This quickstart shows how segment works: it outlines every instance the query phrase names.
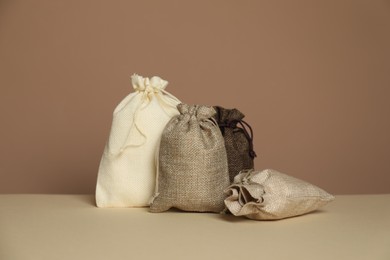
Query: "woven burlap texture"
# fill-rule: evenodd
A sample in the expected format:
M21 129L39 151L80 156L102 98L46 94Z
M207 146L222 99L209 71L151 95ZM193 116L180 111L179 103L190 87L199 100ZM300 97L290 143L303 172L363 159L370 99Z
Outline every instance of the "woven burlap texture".
M244 114L237 109L227 109L219 106L215 106L216 112L217 112L214 117L219 125L224 138L228 161L229 176L230 182L233 182L234 177L242 170L250 169L254 169L254 158L250 154L250 142L246 136L242 128L237 126L237 122L241 121L244 117Z
M333 200L335 197L316 186L288 175L279 172L271 169L267 169L262 171L248 170L250 171L243 171L235 177L234 182L230 187L225 190L225 194L229 196L225 200L225 204L228 210L235 216L244 216L251 219L260 220L273 220L286 218L305 214L316 210Z
M175 115L179 114L176 107L180 102L173 96L164 90L167 86L168 82L158 77L146 78L136 75L132 75L132 84L135 91L127 96L116 108L113 114L113 118L110 135L102 156L99 169L96 190L96 202L98 207L133 207L148 206L154 192L157 168L155 160L155 156L163 129L169 120Z
M223 138L217 124L209 119L215 114L215 110L211 107L196 105L179 104L177 107L181 115L173 117L164 129L161 139L159 154L159 163L158 184L156 190L156 194L150 208L150 212L163 212L173 207L179 209L186 211L205 212L221 212L224 208L224 200L225 196L223 191L229 186L227 159Z

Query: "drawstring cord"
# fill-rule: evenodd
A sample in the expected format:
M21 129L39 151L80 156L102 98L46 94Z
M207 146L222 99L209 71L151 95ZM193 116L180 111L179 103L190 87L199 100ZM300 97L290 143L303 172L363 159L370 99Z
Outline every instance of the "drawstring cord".
M211 123L216 127L218 128L219 127L217 121L212 117L207 119L206 120L206 121Z
M126 140L120 150L120 154L121 153L127 148L133 146L141 146L145 143L147 138L144 132L139 127L137 121L138 123L139 112L150 104L150 98L152 97L149 97L150 93L154 93L154 96L158 99L160 104L165 112L168 114L168 109L167 111L166 107L171 107L175 108L176 106L175 102L176 103L181 103L178 99L168 92L162 89L158 89L160 90L152 92L143 91L139 91L140 95L142 92L142 97L140 102L136 108L133 119L133 123L129 130L128 134L127 135ZM127 144L129 140L130 134L132 130L134 127L143 138L143 142L139 144L136 145L132 144Z
M244 129L244 134L245 134L249 142L250 147L249 152L250 156L253 158L257 157L257 156L254 150L253 139L253 131L251 127L246 121L242 120L238 121L238 122L242 127L243 131ZM248 127L250 131L250 136L248 133L245 126L247 126Z
M127 148L131 146L139 146L143 145L146 141L146 136L137 124L139 113L139 112L150 103L150 101L148 97L148 93L144 92L143 91L141 99L135 110L132 122L132 125L131 125L128 133L127 134L125 141L119 151L119 153L121 153ZM137 145L135 145L127 144L129 140L130 135L133 128L135 128L138 132L138 133L142 135L143 139L143 142ZM145 102L149 102L147 103L145 105Z
M220 123L219 126L222 127L228 127L233 129L238 128L243 130L243 132L249 143L249 154L251 158L253 158L257 157L257 156L254 150L253 139L253 132L252 128L248 123L241 119L242 120L235 120L228 123ZM249 128L250 135L248 132L247 128ZM236 125L239 124L240 124L241 128Z

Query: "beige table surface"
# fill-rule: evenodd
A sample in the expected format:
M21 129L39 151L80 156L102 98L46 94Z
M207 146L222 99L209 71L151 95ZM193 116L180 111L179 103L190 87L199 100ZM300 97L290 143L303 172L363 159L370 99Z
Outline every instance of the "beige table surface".
M336 196L336 200L315 213L279 221L255 221L243 218L216 214L173 212L161 213L149 213L146 208L130 209L100 209L95 207L94 197L90 195L0 195L0 260L23 260L100 259L247 259L362 259L373 260L377 259L390 260L390 194L388 195L360 195Z

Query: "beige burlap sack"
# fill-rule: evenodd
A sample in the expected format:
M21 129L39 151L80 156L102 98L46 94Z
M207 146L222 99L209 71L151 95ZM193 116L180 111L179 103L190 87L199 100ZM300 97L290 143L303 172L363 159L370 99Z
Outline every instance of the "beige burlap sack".
M257 220L270 220L281 219L301 215L316 210L333 200L335 197L316 186L288 175L270 169L260 171L253 170L243 171L234 178L234 182L225 192L229 197L225 199L225 205L234 216L243 216Z
M162 134L159 152L159 169L156 193L150 207L150 212L163 212L173 207L179 209L186 211L207 212L221 212L224 208L224 200L225 196L223 191L229 186L229 179L226 150L224 144L224 140L220 131L215 122L210 119L216 112L212 107L193 105L179 104L177 107L181 115L173 117L166 126Z

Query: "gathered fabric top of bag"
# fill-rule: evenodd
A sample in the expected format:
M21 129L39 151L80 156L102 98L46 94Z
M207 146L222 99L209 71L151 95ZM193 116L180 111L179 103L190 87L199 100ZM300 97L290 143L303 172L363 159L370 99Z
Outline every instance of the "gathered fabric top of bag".
M154 96L158 98L163 98L164 94L168 96L174 100L174 102L168 99L161 99L165 102L167 102L172 106L176 106L180 101L175 97L165 90L169 82L157 76L153 76L152 78L143 77L134 73L131 78L133 87L135 91L142 95L142 101L150 101Z
M242 121L245 116L244 114L237 109L226 109L219 106L215 106L217 114L216 115L217 120L223 124L234 127L236 126L237 122Z
M168 84L168 81L164 80L157 76L154 76L150 79L146 77L143 77L139 75L135 74L133 74L131 78L132 78L132 84L135 90L141 92L145 92L146 96L152 93L156 93L160 91L160 90L164 90Z
M139 113L146 108L153 102L157 101L157 102L164 112L171 116L176 115L177 112L176 105L181 102L174 96L165 90L169 82L157 76L150 78L140 76L140 75L135 74L131 76L132 85L135 91L122 101L114 111L114 115L118 115L122 112L127 113L124 109L128 109L127 104L131 103L135 104L134 111L134 115L130 119L128 130L125 140L118 146L118 142L113 143L109 141L110 153L113 156L120 155L123 151L129 147L133 147L142 146L146 141L147 137L144 132L146 132L140 127L139 120L143 117L139 117Z
M199 120L205 120L207 121L213 118L211 117L216 113L213 107L209 107L200 105L191 105L180 103L182 104L177 105L177 108L182 116L187 116L191 117L193 116L197 118ZM216 124L214 121L212 123Z
M217 112L215 116L216 120L217 121L222 133L224 133L224 128L238 129L242 129L243 132L249 143L249 154L251 158L253 158L257 157L257 156L254 150L253 139L253 131L250 125L242 119L246 116L245 115L237 109L226 109L222 107L218 106L215 106L216 112ZM249 134L247 128L249 128ZM239 123L241 127L238 126Z

